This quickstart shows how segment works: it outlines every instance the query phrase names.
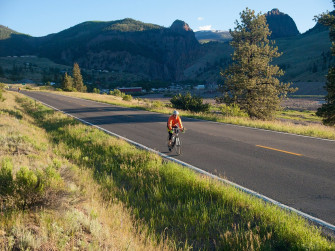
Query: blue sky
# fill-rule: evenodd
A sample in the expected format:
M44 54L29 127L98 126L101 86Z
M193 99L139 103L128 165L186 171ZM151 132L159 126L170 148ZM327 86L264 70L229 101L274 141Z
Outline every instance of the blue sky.
M179 19L185 21L194 30L207 29L226 30L233 29L235 20L239 19L239 13L247 7L256 11L264 13L274 8L276 8L292 17L296 23L299 31L303 33L315 25L314 16L324 12L333 10L332 0L221 0L164 0L59 0L55 1L51 0L0 0L0 24L8 27L16 31L34 36L43 36L61 31L68 28L85 21L113 21L129 17L143 22L157 24L168 28L174 20Z

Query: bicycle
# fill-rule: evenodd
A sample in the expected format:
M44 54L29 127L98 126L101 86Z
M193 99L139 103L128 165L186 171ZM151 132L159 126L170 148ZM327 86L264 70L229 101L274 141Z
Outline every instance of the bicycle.
M167 146L172 150L174 148L178 156L179 155L181 154L181 143L182 145L179 135L180 130L177 126L176 128L173 128L173 132L171 140L171 146ZM169 139L168 137L168 141L169 143Z

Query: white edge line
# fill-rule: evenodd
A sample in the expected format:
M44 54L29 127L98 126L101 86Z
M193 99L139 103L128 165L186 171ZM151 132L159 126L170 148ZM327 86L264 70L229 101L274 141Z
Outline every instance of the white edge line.
M276 205L283 209L293 212L311 221L329 229L335 232L335 226L322 220L307 214L294 208L288 206L256 192L250 189L246 188L228 180L219 177L210 173L199 168L179 160L171 157L167 155L145 146L122 136L109 131L103 128L81 119L75 116L65 112L45 103L33 98L35 100L53 109L63 113L80 121L86 124L94 127L98 129L103 131L108 134L124 140L138 147L154 153L166 159L191 169L197 172L205 175L229 185L230 185L244 192L253 196L261 199L266 202Z

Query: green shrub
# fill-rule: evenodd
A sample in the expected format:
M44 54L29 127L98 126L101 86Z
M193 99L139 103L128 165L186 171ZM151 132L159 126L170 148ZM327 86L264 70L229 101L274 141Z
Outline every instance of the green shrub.
M124 97L126 95L124 93L117 89L116 89L112 91L110 91L110 95L121 97Z
M17 173L16 176L16 183L17 189L19 193L25 193L21 196L24 197L24 194L28 192L40 192L42 189L41 185L42 186L41 182L39 182L39 178L37 174L34 171L30 170L26 167L22 167Z
M10 158L4 158L1 163L0 174L0 199L4 202L6 207L21 208L25 208L30 207L38 203L40 204L52 202L52 197L51 195L62 189L64 183L58 171L56 170L60 165L58 160L54 160L54 162L43 170L41 169L31 170L27 167L21 167L15 175L13 173L13 165Z
M5 89L5 85L6 84L0 83L0 102L2 102L6 99L3 97L3 90Z
M100 91L98 88L94 88L93 91L93 93L95 93L99 94L100 92Z
M5 196L12 195L14 191L14 184L12 172L13 166L11 159L7 158L6 158L2 160L2 161L0 169L0 196Z
M248 117L248 114L240 109L240 107L236 104L229 105L223 104L220 106L220 110L224 116L242 117Z
M186 110L193 112L209 112L210 108L210 104L203 104L203 100L201 97L197 96L193 96L189 93L188 93L184 95L179 93L179 94L174 96L170 101L171 102L173 107L177 109L181 109Z
M5 99L3 96L2 90L0 88L0 102L3 102Z
M130 95L124 95L123 98L124 101L131 101L132 100L132 96Z
M156 100L152 102L152 107L155 108L160 108L164 106L163 102Z

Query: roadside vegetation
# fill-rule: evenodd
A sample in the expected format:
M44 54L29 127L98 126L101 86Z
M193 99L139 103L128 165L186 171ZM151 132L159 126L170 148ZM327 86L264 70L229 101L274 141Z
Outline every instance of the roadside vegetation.
M116 199L104 199L101 186L94 178L93 169L78 165L69 158L63 157L49 132L52 128L62 130L62 126L66 126L67 122L73 126L78 124L74 121L70 121L62 115L46 110L41 106L33 109L34 118L28 114L27 105L30 101L19 94L4 92L5 102L0 102L0 227L0 250L142 250L169 250L166 243L157 243L150 238L144 225L140 230L135 228L136 222L129 209L125 208L124 204ZM49 118L49 128L39 126L42 118Z
M331 250L335 248L334 240L323 237L320 230L294 214L284 211L223 184L171 163L167 163L154 154L139 150L123 141L114 138L94 128L81 124L69 117L38 104L20 94L5 92L6 102L0 102L1 119L1 167L0 177L15 190L2 189L0 194L2 203L0 210L0 241L1 249L85 249L89 250L120 249L143 250L172 249L269 250ZM21 194L18 200L13 198L12 193Z

